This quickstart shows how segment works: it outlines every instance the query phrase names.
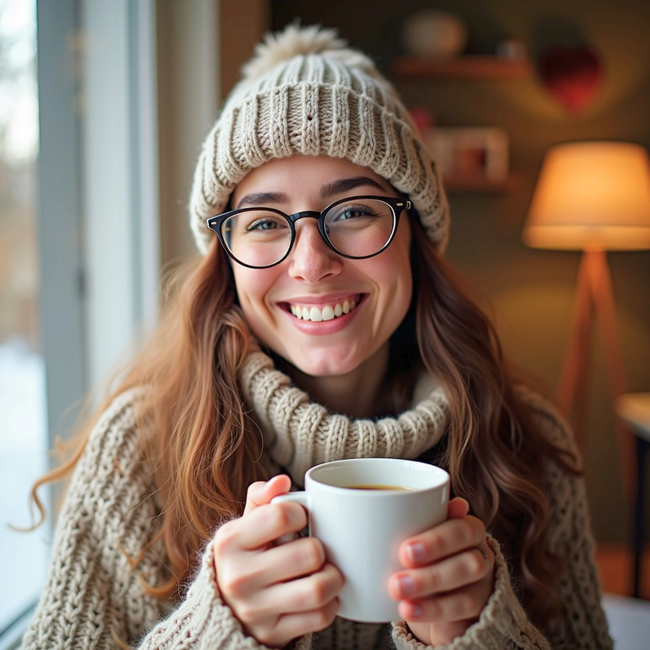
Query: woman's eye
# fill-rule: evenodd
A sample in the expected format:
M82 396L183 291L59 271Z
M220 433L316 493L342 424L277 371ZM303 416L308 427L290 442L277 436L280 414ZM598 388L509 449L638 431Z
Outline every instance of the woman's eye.
M255 230L262 231L266 231L276 229L282 227L281 224L277 223L276 221L264 219L260 219L255 221L247 227L247 231L251 231Z
M375 213L370 209L366 207L358 206L360 207L347 207L341 210L336 216L336 220L346 220L353 219L365 216L375 216Z

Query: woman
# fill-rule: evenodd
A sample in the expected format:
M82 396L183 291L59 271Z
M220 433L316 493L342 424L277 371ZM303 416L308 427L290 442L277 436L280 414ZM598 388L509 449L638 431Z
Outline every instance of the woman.
M448 234L448 209L437 171L395 92L365 56L346 47L332 31L291 26L259 47L207 138L197 166L190 207L192 229L203 258L190 268L156 334L85 431L79 450L65 466L40 481L53 481L74 470L56 533L48 581L24 642L24 648L138 647L143 648L425 648L611 648L602 608L583 484L570 432L551 406L509 377L490 322L462 291L442 256ZM404 568L385 585L403 618L388 625L359 624L336 617L343 578L317 540L304 536L306 513L298 503L270 504L272 498L302 484L305 471L315 464L340 457L414 457L449 469L454 494L447 522L403 542L399 556ZM284 545L280 537L303 532Z

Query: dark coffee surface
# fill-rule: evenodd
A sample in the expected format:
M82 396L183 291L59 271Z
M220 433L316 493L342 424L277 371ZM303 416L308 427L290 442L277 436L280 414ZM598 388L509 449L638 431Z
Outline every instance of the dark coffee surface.
M393 490L410 491L414 491L414 488L407 487L403 486L393 485L380 485L366 484L364 485L355 485L345 486L349 489L366 490Z

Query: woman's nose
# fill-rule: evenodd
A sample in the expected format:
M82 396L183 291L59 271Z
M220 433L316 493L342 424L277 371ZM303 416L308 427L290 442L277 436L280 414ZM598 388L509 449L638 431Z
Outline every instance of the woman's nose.
M289 257L290 262L289 273L291 277L303 280L311 284L316 283L328 277L337 275L341 272L343 265L343 259L328 246L321 236L316 222L311 219L303 219L302 223L296 224L296 239Z

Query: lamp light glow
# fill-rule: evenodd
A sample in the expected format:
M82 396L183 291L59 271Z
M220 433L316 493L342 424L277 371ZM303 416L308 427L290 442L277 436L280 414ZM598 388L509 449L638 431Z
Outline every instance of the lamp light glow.
M537 248L580 250L641 250L650 248L650 162L645 148L636 144L620 142L581 142L558 145L547 151L522 235L526 245Z

